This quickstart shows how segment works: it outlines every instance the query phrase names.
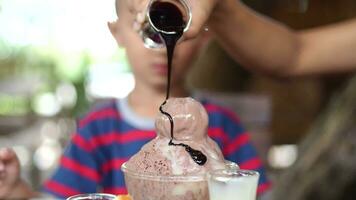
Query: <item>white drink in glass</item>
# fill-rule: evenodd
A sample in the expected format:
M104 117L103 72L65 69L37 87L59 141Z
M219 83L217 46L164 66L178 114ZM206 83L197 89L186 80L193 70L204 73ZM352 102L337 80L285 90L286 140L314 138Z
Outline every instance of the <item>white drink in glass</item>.
M256 195L259 176L258 172L249 170L229 169L218 170L212 171L208 173L208 184L209 190L210 200L256 200Z

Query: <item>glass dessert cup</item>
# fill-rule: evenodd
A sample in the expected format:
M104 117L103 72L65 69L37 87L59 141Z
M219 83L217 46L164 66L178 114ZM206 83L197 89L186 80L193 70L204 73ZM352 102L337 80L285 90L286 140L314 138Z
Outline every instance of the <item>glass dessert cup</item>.
M128 169L126 163L124 163L121 168L124 173L125 181L127 189L129 194L133 200L200 200L209 200L209 195L207 179L207 175L206 173L190 175L155 175L145 174ZM238 169L237 164L226 160L225 169Z
M70 197L65 200L115 200L116 198L116 196L111 194L99 193L91 193L89 194L80 194L73 196Z

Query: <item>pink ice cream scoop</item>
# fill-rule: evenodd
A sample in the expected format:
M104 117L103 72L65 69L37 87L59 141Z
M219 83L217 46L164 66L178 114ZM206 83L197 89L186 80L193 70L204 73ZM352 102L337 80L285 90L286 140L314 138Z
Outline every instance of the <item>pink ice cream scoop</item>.
M205 175L207 171L217 169L225 168L225 160L218 146L207 134L208 116L203 106L198 102L191 98L173 98L167 100L167 103L163 106L163 110L171 115L174 123L174 127L173 131L174 137L172 141L175 144L184 144L182 145L170 145L171 135L171 126L169 118L165 115L160 113L157 117L155 125L157 133L157 137L142 147L142 149L125 163L122 168L125 174L125 182L129 192L132 196L134 200L157 200L161 199L180 200L208 200L208 191L205 179ZM206 156L206 162L201 165L197 164L184 146L189 146L190 148L200 152Z

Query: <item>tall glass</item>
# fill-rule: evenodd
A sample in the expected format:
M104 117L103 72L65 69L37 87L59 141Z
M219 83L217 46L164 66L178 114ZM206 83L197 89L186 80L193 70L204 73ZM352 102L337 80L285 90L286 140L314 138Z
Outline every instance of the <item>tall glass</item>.
M250 170L230 169L224 169L220 170L216 170L208 172L208 184L210 200L256 200L257 186L258 185L259 173L255 171Z
M145 46L148 48L162 48L166 45L164 45L164 41L161 36L160 33L169 34L174 34L174 32L165 30L163 28L159 27L158 27L152 22L152 18L151 13L152 15L152 9L156 9L159 3L170 4L178 8L181 12L182 19L185 23L184 22L183 32L187 31L188 30L191 23L192 17L191 9L185 0L150 0L147 7L146 12L145 18L142 24L141 23L141 28L139 31L139 33L143 41Z
M111 194L99 193L92 193L90 194L81 194L69 197L69 198L66 199L68 200L115 200L116 198L116 196Z

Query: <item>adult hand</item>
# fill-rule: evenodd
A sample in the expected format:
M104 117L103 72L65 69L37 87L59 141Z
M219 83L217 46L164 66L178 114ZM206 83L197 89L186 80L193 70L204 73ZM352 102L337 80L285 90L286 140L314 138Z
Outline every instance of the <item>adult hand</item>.
M191 8L192 14L192 21L191 25L188 30L185 34L184 37L187 39L193 38L197 36L202 29L207 28L208 21L211 15L219 0L191 0L186 0ZM221 1L226 1L224 0L220 0Z

